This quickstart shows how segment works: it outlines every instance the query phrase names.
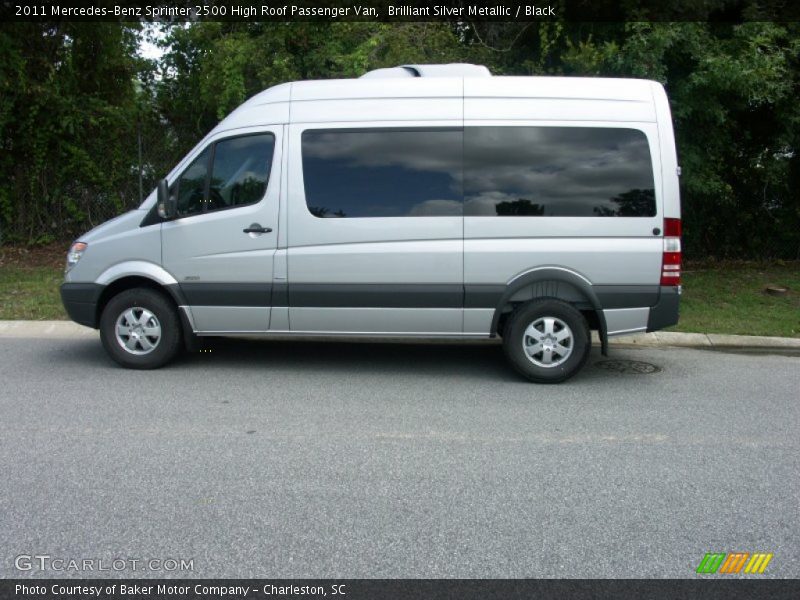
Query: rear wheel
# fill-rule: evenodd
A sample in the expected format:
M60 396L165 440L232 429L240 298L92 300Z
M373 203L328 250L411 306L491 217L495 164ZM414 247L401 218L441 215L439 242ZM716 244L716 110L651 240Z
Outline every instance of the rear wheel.
M121 292L110 300L103 311L100 321L100 336L104 347L113 360L124 367L138 369L153 369L161 367L173 359L179 350L181 340L180 323L177 311L172 302L159 292L145 288L135 288Z
M588 358L591 346L590 330L587 321L581 313L568 303L554 299L544 299L531 302L521 306L511 315L504 329L503 344L507 358L518 372L530 380L539 383L557 383L565 380L577 373L583 366Z

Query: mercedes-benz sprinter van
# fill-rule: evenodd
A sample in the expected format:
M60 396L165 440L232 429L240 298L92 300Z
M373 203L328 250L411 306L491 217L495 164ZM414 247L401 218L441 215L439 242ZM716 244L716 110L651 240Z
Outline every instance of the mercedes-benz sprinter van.
M609 336L656 330L678 322L681 259L678 167L669 106L663 87L656 82L630 79L524 77L493 77L486 68L472 65L412 65L370 72L358 79L284 83L255 95L230 114L187 155L138 208L93 229L71 245L61 295L69 316L79 323L99 329L103 345L115 361L128 368L157 368L169 362L183 346L193 347L199 336L264 335L485 338L501 336L508 361L524 376L535 382L559 382L578 372L589 356L592 329L597 330L604 354Z

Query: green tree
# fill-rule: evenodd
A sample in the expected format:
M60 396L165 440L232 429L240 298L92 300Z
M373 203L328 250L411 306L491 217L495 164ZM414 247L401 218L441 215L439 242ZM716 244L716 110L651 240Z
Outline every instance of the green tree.
M160 112L175 129L179 138L186 141L185 146L198 139L248 97L271 86L293 80L356 77L371 69L403 63L451 62L466 59L469 54L454 28L445 23L405 23L401 24L346 22L235 23L204 22L170 28L164 44L169 50L165 56L157 95Z
M129 191L122 183L130 180L131 165L135 164L137 109L137 95L133 80L137 69L135 56L137 28L117 24L61 23L56 24L26 23L13 25L5 24L0 29L0 141L3 150L0 162L0 223L5 241L39 242L62 237L108 218L138 200L135 188Z

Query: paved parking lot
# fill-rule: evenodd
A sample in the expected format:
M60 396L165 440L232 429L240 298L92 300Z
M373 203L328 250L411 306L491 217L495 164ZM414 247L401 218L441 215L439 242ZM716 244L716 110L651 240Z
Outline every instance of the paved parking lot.
M208 353L194 355L157 372L124 371L109 362L95 338L73 339L0 339L0 516L2 577L93 575L89 572L19 571L13 566L18 555L46 555L68 559L191 559L193 569L172 576L223 577L688 577L706 552L763 551L775 553L765 576L800 577L800 418L800 358L677 349L615 349L611 358L646 363L630 374L597 366L604 358L595 353L584 372L566 384L540 387L521 381L505 363L499 347L484 345L220 341ZM119 576L163 576L165 572L125 568Z

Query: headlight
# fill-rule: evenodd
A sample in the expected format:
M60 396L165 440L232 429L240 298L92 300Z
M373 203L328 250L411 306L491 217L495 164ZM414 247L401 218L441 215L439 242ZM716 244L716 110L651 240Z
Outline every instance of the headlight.
M65 271L69 271L71 268L75 266L82 256L87 247L87 244L82 242L74 242L70 248L67 254L66 265Z

